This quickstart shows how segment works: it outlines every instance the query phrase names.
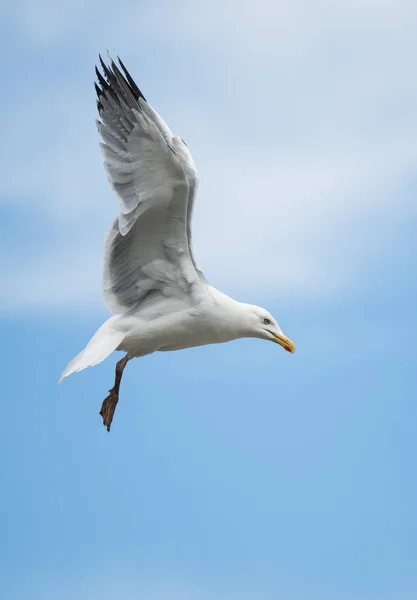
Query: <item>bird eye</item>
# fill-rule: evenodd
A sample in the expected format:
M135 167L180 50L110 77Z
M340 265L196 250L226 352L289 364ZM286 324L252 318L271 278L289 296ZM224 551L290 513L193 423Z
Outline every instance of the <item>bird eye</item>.
M263 321L263 323L267 325L271 323L270 319L266 318L264 318Z

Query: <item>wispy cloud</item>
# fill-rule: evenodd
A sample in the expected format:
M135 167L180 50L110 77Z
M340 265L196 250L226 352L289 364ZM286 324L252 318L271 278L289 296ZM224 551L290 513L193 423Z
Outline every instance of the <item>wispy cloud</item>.
M6 128L10 151L5 160L4 199L9 206L26 207L41 237L48 236L50 247L29 245L3 266L11 288L3 307L100 305L101 240L118 207L103 173L94 122L94 102L91 88L93 51L109 45L121 53L155 107L192 148L200 172L201 182L195 218L195 242L198 259L213 283L246 296L255 285L265 293L290 299L327 297L354 290L357 276L371 268L376 255L387 247L387 229L392 243L401 238L402 224L415 215L415 204L401 184L414 173L417 159L416 85L410 75L417 46L412 23L417 11L412 2L352 2L339 8L330 2L203 2L196 5L187 0L154 4L119 3L116 15L100 3L50 5L43 1L36 12L17 8L13 16L28 44L52 47L61 41L62 62L78 66L53 72L32 64L38 83L30 103L20 94L14 98L13 117ZM76 34L81 39L74 56L65 50L65 40Z

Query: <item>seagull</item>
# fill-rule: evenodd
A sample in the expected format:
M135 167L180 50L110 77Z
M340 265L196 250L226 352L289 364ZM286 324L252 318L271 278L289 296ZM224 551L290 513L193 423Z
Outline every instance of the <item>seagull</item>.
M104 425L109 432L119 397L120 384L125 367L132 358L145 356L158 351L171 351L204 345L227 342L240 338L258 338L276 343L292 354L296 346L283 332L271 314L263 308L237 301L210 285L196 262L192 247L191 223L198 182L198 174L189 148L181 138L171 132L168 126L149 104L118 56L117 63L109 56L107 66L99 55L102 72L96 67L97 81L95 85L99 118L96 123L100 135L105 167L110 182L120 201L120 212L105 237L103 280L104 301L112 315L97 331L87 345L68 365L62 374L60 382L69 375L100 363L116 350L126 353L116 364L114 385L103 402L100 412Z

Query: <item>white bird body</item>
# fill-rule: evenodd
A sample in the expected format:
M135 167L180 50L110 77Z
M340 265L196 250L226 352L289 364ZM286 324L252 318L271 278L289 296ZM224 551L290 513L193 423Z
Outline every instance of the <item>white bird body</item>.
M150 321L143 319L139 316L121 317L120 322L120 327L126 330L126 336L118 348L135 357L157 351L170 351L217 343L223 343L247 336L248 330L244 325L247 305L241 303L220 292L211 286L206 286L205 292L200 300L196 305L183 310L158 317Z
M110 69L100 59L105 77L96 69L100 87L96 85L100 119L97 124L102 140L105 167L110 181L120 200L120 213L106 236L104 255L103 290L104 299L113 316L102 325L82 352L72 360L61 376L61 380L70 374L99 363L116 350L124 350L128 355L117 364L115 385L102 407L103 420L109 429L117 400L121 376L127 360L159 351L167 351L229 341L243 337L257 337L276 342L292 353L296 347L282 332L275 320L265 309L239 302L217 290L208 283L194 258L191 241L191 220L198 183L198 176L190 151L181 138L173 134L163 120L150 106L119 59L124 75L110 58Z

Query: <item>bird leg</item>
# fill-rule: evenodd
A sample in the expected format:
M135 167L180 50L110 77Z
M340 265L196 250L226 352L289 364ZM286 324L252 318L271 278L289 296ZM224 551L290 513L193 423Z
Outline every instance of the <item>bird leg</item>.
M126 365L130 358L128 354L126 356L117 362L115 372L115 379L114 386L109 391L109 396L103 401L100 413L103 419L103 423L107 428L109 433L115 410L119 399L119 390L123 372Z

